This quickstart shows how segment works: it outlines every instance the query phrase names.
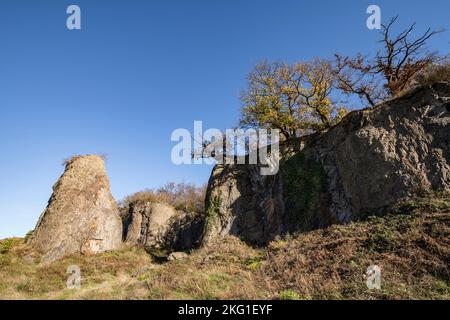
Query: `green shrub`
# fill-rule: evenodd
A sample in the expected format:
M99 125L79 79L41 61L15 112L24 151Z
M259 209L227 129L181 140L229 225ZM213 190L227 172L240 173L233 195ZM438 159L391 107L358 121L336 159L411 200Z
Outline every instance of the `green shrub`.
M20 242L20 240L15 238L10 238L8 239L7 239L0 241L0 254L6 254L15 246Z
M296 291L289 289L287 290L283 290L285 291L280 292L279 297L280 300L301 300L301 297Z
M249 257L244 260L244 264L246 265L248 269L252 270L256 270L261 266L264 259L265 258L261 255L257 255L255 256Z

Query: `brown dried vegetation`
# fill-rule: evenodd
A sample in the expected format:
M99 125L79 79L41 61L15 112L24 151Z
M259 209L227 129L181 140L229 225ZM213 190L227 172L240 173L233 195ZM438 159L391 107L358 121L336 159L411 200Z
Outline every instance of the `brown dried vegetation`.
M273 241L267 248L255 249L232 237L213 243L209 246L192 252L187 259L157 264L144 250L134 247L127 247L122 250L89 257L76 255L50 264L40 264L38 255L27 246L22 239L9 239L0 241L0 298L25 299L35 298L48 299L450 299L450 194L446 192L404 202L391 208L391 214L385 217L372 217L365 221L287 237ZM382 277L381 290L370 290L366 287L364 275L370 265L381 266ZM80 290L66 289L67 267L75 264L81 267L82 284Z

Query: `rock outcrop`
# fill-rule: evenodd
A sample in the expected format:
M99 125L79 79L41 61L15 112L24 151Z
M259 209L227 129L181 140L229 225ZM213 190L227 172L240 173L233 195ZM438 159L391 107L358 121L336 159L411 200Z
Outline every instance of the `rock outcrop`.
M207 218L203 234L203 243L208 243L211 239L229 234L236 235L253 244L263 244L277 235L291 232L304 231L362 219L367 216L383 214L387 207L399 200L412 197L426 190L450 190L450 84L439 83L434 85L415 89L401 97L389 101L374 108L351 112L336 126L324 133L308 137L303 141L305 145L301 151L284 154L278 175L270 177L260 176L257 165L219 165L214 168L208 187L206 203Z
M284 209L283 192L280 175L264 176L260 175L260 168L256 165L216 165L213 170L208 185L206 197L207 218L201 242L206 243L218 236L224 236L228 234L239 235L241 239L253 244L263 244L282 232Z
M177 210L168 204L148 202L138 202L136 203L131 203L129 209L128 217L125 221L125 242L132 244L138 244L150 248L163 249L171 251L186 250L191 249L197 245L200 237L203 226L203 220L200 215Z
M93 254L120 248L122 243L122 224L118 211L117 205L110 192L109 180L106 174L103 158L97 156L79 156L67 161L64 173L53 187L53 192L46 209L41 216L31 237L29 243L43 254L42 261L52 261L70 254Z

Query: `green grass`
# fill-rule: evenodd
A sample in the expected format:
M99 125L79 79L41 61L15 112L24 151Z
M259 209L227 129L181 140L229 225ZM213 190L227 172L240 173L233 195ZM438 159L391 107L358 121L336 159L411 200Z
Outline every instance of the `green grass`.
M290 289L282 291L281 291L279 295L279 299L282 300L302 300L300 295L295 291Z

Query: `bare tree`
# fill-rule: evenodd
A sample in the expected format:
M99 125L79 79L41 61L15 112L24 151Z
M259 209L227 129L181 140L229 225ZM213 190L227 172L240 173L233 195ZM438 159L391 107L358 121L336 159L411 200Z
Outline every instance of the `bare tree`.
M191 154L191 159L212 159L219 160L224 158L227 154L226 149L227 145L226 134L222 132L222 138L215 140L205 140L199 141L194 138L197 143L199 147L193 150Z
M413 83L416 76L434 64L441 60L436 54L428 51L426 46L428 40L442 31L438 31L428 28L424 33L413 39L412 34L416 25L412 24L413 25L394 36L392 29L398 18L394 16L387 25L382 25L382 37L380 41L382 47L377 53L375 57L371 59L361 54L354 58L346 57L336 54L335 67L335 71L338 82L338 87L344 92L348 94L356 94L361 98L366 100L372 106L389 96L394 96L409 87Z

